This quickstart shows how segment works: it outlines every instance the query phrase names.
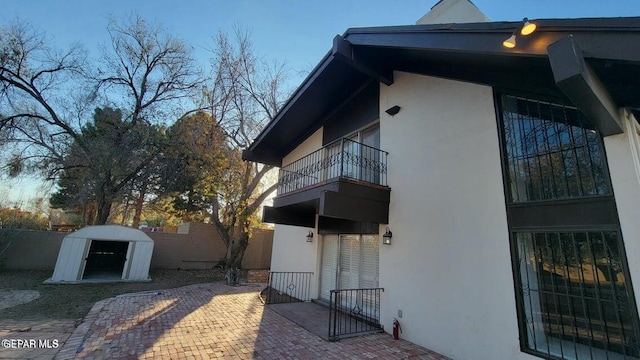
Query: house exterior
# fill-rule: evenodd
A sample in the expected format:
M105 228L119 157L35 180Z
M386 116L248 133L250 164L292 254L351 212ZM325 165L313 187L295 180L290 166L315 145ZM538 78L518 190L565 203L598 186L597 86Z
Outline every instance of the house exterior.
M519 35L522 22L475 22L350 29L334 39L333 46L272 121L243 154L245 159L280 167L279 190L272 207L264 207L264 221L276 223L271 270L278 272L312 272L309 297L332 302L332 289L382 289L376 314L385 331L390 332L395 318L401 323L402 338L456 359L640 359L640 328L636 302L640 277L640 49L640 18L600 18L596 19L538 19L533 35ZM502 42L515 33L516 47L506 48Z

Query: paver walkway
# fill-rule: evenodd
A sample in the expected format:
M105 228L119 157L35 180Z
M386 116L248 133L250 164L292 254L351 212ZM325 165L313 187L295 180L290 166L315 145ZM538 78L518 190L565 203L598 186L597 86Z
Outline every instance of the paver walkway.
M0 320L0 359L14 359L49 360L53 359L65 342L75 330L77 321L72 319L62 320L5 320Z
M412 358L441 360L447 358L405 341L394 341L387 333L346 339L336 342L328 342L307 331L261 304L258 298L259 287L246 286L232 287L221 284L201 284L149 293L129 294L101 301L96 304L70 337L57 355L55 359L220 359L330 359L363 358L397 359Z

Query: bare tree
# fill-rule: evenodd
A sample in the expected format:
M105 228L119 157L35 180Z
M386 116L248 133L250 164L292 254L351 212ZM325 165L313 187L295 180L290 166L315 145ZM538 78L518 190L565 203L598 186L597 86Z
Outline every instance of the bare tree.
M216 46L213 64L214 74L211 88L207 90L207 101L206 105L231 144L239 150L248 146L266 124L273 119L287 95L283 91L286 74L284 63L268 63L259 58L252 46L248 32L244 29L236 28L231 39L226 33L220 33L216 39ZM273 167L249 162L240 163L228 168L236 171L234 178L238 181L228 181L212 199L212 215L211 220L227 247L226 260L227 267L240 267L251 232L251 226L258 208L276 188L277 184L264 185L265 177Z
M158 25L149 23L137 15L131 15L127 20L121 23L115 19L111 19L108 26L112 47L103 47L103 67L99 69L96 78L100 88L110 100L116 102L120 108L127 110L130 121L134 124L139 121L151 121L165 122L169 119L176 119L181 116L180 109L181 101L190 99L198 93L205 80L197 67L192 55L193 50L186 42L171 35Z
M86 55L81 46L75 45L64 51L51 48L49 39L26 23L16 22L0 29L0 109L0 137L6 150L3 165L10 175L17 175L26 168L41 170L50 178L56 176L68 145L74 140L80 141L78 134L79 124L85 115L89 101L83 94L86 83L85 71L87 64Z
M82 133L91 119L91 112L98 102L123 110L123 124L116 132L123 137L125 132L153 129L155 125L177 118L181 107L198 92L203 81L191 55L192 50L185 42L170 35L159 26L151 25L138 16L132 16L122 23L112 19L107 28L111 38L111 47L103 46L102 67L88 63L84 51L77 45L64 52L52 49L44 35L35 31L28 24L16 23L0 30L0 143L12 151L1 160L11 175L16 175L25 169L42 170L49 179L56 179L60 174L79 168L91 169L97 155ZM112 204L128 184L144 180L145 168L159 152L157 147L131 154L132 165L121 167L129 170L116 176L103 176L91 191L97 202L97 215L95 223L101 224L107 222ZM76 150L73 159L82 161L69 161L68 151L73 146ZM138 199L144 199L145 191L138 191ZM102 167L89 173L104 171Z

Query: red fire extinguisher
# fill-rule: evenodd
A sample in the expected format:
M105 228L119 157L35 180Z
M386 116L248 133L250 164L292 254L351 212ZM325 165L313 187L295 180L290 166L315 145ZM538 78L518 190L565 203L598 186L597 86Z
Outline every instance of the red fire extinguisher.
M403 333L402 332L399 321L398 320L394 318L393 325L393 336L394 340L398 340L399 338L399 333Z

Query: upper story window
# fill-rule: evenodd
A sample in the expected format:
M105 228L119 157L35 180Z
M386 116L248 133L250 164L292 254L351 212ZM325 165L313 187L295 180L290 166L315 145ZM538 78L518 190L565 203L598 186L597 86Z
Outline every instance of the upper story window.
M608 178L600 137L596 130L575 107L545 102L508 95L503 95L501 99L504 125L504 138L508 169L508 184L510 201L514 203L605 195L612 193Z
M577 109L561 102L551 103L536 99L503 94L497 100L505 188L508 194L506 207L510 238L521 346L523 351L548 359L640 359L640 326L615 204L602 139L595 129Z

